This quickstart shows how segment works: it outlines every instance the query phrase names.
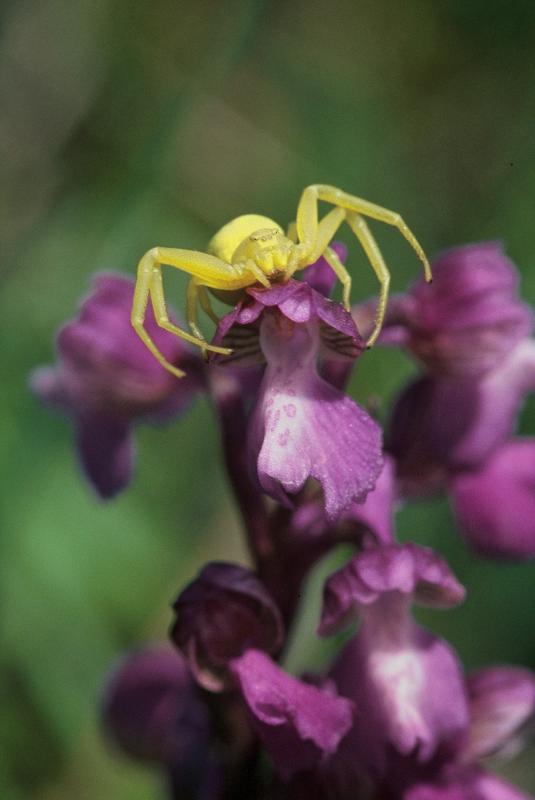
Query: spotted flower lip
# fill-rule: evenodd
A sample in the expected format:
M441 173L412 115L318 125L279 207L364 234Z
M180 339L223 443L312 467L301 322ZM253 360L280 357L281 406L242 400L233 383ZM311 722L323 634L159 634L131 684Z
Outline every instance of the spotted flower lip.
M351 727L354 710L353 703L347 699L308 684L287 674L264 653L251 649L233 662L232 668L256 729L283 780L287 781L296 773L317 767L327 758L335 753L341 741Z
M30 386L39 399L65 413L73 419L77 434L77 449L84 472L99 495L105 499L113 497L130 482L134 460L133 427L140 422L165 420L183 412L204 383L201 361L181 342L159 328L150 309L147 315L147 330L169 361L187 368L188 376L178 381L160 366L135 333L130 322L130 313L134 288L133 281L119 275L103 274L95 278L90 294L83 302L77 317L62 327L57 336L57 365L37 368L30 377Z
M382 436L380 428L364 410L318 373L318 362L326 358L350 363L364 351L365 345L350 314L340 304L330 300L320 292L329 292L332 272L321 260L308 268L303 281L292 280L266 288L248 288L246 297L221 321L214 342L235 348L232 355L215 361L240 364L266 362L265 372L248 425L247 438L251 474L262 490L284 505L291 506L290 496L299 492L309 478L316 480L323 489L325 511L329 520L334 519L354 501L361 502L374 487L382 468Z
M352 400L320 377L317 372L316 363L319 344L319 333L317 319L297 325L278 313L270 313L263 316L260 333L261 346L268 363L255 407L252 414L248 435L251 470L256 471L261 488L283 504L288 502L288 495L298 492L309 478L313 478L322 485L327 518L334 519L355 500L362 500L374 487L382 468L381 430L368 414Z
M197 578L182 591L173 605L176 616L171 632L171 638L184 654L198 683L208 690L216 692L232 687L232 682L229 672L230 662L252 648L273 653L280 649L283 639L283 626L280 612L264 585L254 573L242 566L225 562L213 562L205 566Z

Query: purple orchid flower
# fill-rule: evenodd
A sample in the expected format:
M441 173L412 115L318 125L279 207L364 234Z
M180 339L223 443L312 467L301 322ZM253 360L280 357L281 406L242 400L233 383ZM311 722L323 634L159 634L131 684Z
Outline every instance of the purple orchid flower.
M340 741L351 726L353 707L351 702L303 682L285 673L267 654L280 651L283 640L282 624L278 610L262 583L251 571L237 565L215 562L206 566L198 577L180 595L173 607L177 616L170 635L186 658L197 682L204 688L214 692L238 690L253 727L273 759L280 776L286 781L296 772L311 768L319 760L328 758L337 748Z
M156 645L141 649L126 656L113 670L107 680L102 705L102 721L107 737L127 755L138 762L159 766L165 775L170 797L174 799L189 797L201 800L214 800L219 796L220 766L212 751L211 742L214 736L212 721L200 690L196 685L182 656L167 645Z
M397 768L397 762L404 759L424 763L431 761L440 751L453 751L468 725L468 712L461 670L456 656L448 645L414 622L410 610L413 602L445 609L463 601L464 591L441 558L428 549L411 544L376 547L358 554L326 582L322 616L319 633L325 635L346 626L357 613L362 626L339 657L331 673L340 694L353 700L359 710L353 729L344 742L339 758L360 774L364 771L377 781L386 780Z
M518 275L514 266L497 243L483 243L454 249L439 257L433 265L434 280L432 285L417 283L407 295L399 298L392 311L395 329L404 331L404 345L423 365L426 372L402 394L393 412L388 446L398 460L400 478L425 485L424 473L454 470L481 464L493 450L507 440L514 430L523 398L535 387L535 342L530 338L533 328L533 315L530 309L518 299Z
M468 733L455 759L442 766L432 778L418 779L403 795L403 800L530 800L530 796L482 767L479 762L489 756L507 758L522 750L526 726L533 721L535 713L535 675L528 670L517 667L498 666L481 669L467 677L466 684L469 701L470 719Z
M250 649L232 663L232 669L251 717L253 725L274 763L278 773L284 781L289 781L295 774L323 764L336 752L342 740L353 724L353 703L345 698L308 684L287 674L264 653Z
M357 612L362 625L338 659L330 673L340 694L356 702L357 711L353 728L343 741L324 778L338 786L334 796L349 800L356 782L372 782L387 800L462 799L522 798L526 795L480 767L480 759L519 747L523 729L535 713L535 677L530 671L514 667L493 667L464 678L454 649L415 623L409 610L412 602L445 609L462 601L465 592L442 559L426 548L410 544L381 547L360 553L326 582L320 633L325 634L346 625Z
M519 521L514 493L529 505L529 466L525 457L522 475L512 478L507 443L513 436L524 397L535 389L535 341L531 338L534 314L518 297L518 273L498 243L491 242L456 248L440 256L433 265L434 280L432 286L419 281L407 294L392 300L381 342L405 347L423 366L424 372L401 393L394 407L387 436L387 448L396 459L400 494L409 498L440 491L450 492L460 527L468 542L481 554L497 557L526 558L535 556L535 536L528 523ZM484 509L484 476L492 477L501 500L499 520L488 525L490 508ZM356 310L355 316L364 328L369 322L372 306L368 304Z
M101 498L110 498L126 487L131 478L134 458L133 428L141 422L166 420L183 412L202 385L201 363L181 341L158 328L150 309L147 314L147 329L168 360L186 370L187 377L178 381L160 366L132 329L130 315L134 285L130 279L117 275L100 275L95 280L91 293L82 303L78 317L64 326L58 333L57 342L58 361L56 366L42 367L34 371L31 377L31 388L40 400L61 410L72 418L76 429L78 452L84 472Z
M220 323L215 341L234 348L233 355L220 361L243 364L265 360L267 364L248 427L248 446L252 472L262 489L283 504L302 489L309 478L314 478L323 488L326 515L333 520L354 501L361 501L373 488L382 468L381 429L362 408L318 373L319 358L351 363L366 347L349 313L314 289L311 283L325 290L329 284L320 263L307 276L311 282L294 280L266 289L247 289L248 300L240 302Z
M194 728L199 732L199 741L207 737L209 720L199 692L183 657L168 645L156 645L141 649L128 655L113 670L108 679L104 694L102 715L106 730L118 745L131 757L141 761L169 763L180 756L187 747Z
M473 548L484 555L505 558L525 559L535 557L535 439L513 439L498 449L477 469L457 472L451 479L449 485L452 504L462 531Z

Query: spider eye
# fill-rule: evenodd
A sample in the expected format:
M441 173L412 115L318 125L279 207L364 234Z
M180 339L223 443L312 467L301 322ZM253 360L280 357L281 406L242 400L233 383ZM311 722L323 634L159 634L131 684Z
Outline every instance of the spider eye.
M250 241L255 242L265 243L270 241L276 238L280 235L280 230L277 228L264 228L266 229L261 229L254 232L250 235Z

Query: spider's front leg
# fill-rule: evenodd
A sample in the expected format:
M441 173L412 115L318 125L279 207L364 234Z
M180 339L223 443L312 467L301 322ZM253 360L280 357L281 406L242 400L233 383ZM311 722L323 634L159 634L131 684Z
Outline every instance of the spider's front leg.
M425 278L429 282L432 278L430 267L422 248L399 214L329 186L313 185L304 190L298 207L296 225L297 237L302 246L311 254L311 261L317 259L323 252L343 286L344 305L349 309L349 295L351 279L344 266L332 250L328 246L340 224L345 219L360 242L380 283L380 293L374 329L368 340L368 346L372 345L378 337L385 317L390 280L390 275L378 246L364 218L368 216L396 227L411 245L423 263ZM322 221L318 222L318 201L326 201L336 206Z
M431 283L432 277L431 268L422 247L399 213L395 212L363 199L349 194L335 187L324 185L311 185L304 190L297 210L297 227L300 241L304 241L317 226L317 205L320 200L331 204L338 208L359 214L396 227L414 250L422 263L426 280Z
M315 210L311 208L310 223L304 231L299 228L299 219L289 225L288 232L288 238L295 243L287 270L287 276L291 277L295 271L303 268L317 261L325 252L340 226L346 217L346 213L343 209L337 208L333 209L318 223L316 203ZM336 275L340 276L335 268Z
M390 273L385 263L381 252L364 218L355 212L346 212L346 218L350 227L358 239L370 262L378 279L380 288L379 295L379 300L376 311L374 329L367 341L367 346L372 347L381 332L386 312L390 282Z
M201 351L206 361L208 357L208 349L213 349L213 347L209 346L204 335L199 327L198 318L198 302L202 309L210 318L216 326L219 324L219 319L212 307L208 293L203 285L198 283L193 276L188 283L187 294L187 309L186 316L189 327L193 334L200 340L205 343Z
M378 246L363 217L355 213L340 209L335 209L343 214L342 219L345 219L362 246L379 281L380 287L379 301L376 312L374 329L367 341L367 346L373 346L382 328L386 311L390 281L390 275ZM334 250L326 245L323 254L340 281L343 289L343 302L346 310L350 310L351 277L346 268ZM329 216L328 214L318 225L318 241L323 246L327 233L331 233L332 224L322 229ZM332 237L337 232L333 230Z
M234 284L240 283L240 277L232 266L211 255L200 252L167 248L154 248L145 254L139 263L131 316L132 325L140 337L161 365L177 377L183 377L184 373L168 361L159 350L145 328L144 323L147 304L151 300L156 321L160 327L204 350L229 355L232 351L227 348L218 347L207 343L203 336L195 336L173 324L169 318L165 301L161 269L162 264L169 265L195 276L199 282L214 288L240 288Z

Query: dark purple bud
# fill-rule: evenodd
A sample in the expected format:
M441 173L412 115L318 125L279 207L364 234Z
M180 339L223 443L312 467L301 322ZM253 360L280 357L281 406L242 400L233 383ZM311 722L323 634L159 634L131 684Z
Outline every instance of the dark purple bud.
M287 674L262 652L250 650L240 658L234 661L232 667L257 732L274 762L277 771L283 780L288 780L296 773L320 766L327 758L335 753L341 741L352 726L354 707L350 701L305 683Z
M512 440L496 451L476 471L459 473L449 482L453 507L462 532L471 546L480 554L496 558L525 559L535 557L535 440Z
M169 647L157 646L138 651L126 657L110 676L104 695L102 713L105 729L122 750L137 761L158 763L178 770L182 765L186 771L192 765L188 762L202 758L209 732L209 719L198 689L182 656Z
M163 420L183 411L202 384L201 362L181 341L158 327L151 310L147 309L146 328L161 351L169 361L185 370L188 376L179 380L162 368L133 330L130 319L134 285L130 279L117 275L101 275L95 279L92 292L82 303L78 317L64 326L57 336L57 366L37 369L31 377L31 388L42 401L58 408L73 418L78 432L78 449L83 468L98 493L105 498L111 497L126 486L131 476L133 456L132 427L140 421Z
M184 654L199 684L211 691L221 691L233 685L228 670L229 663L251 648L273 653L279 650L283 641L283 627L280 613L269 593L254 573L244 567L228 563L214 562L206 566L199 575L179 596L173 606L177 617L171 631L171 638Z

